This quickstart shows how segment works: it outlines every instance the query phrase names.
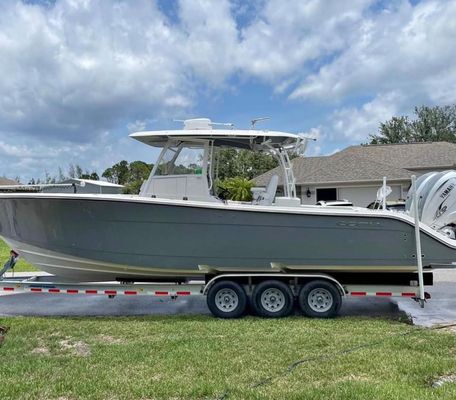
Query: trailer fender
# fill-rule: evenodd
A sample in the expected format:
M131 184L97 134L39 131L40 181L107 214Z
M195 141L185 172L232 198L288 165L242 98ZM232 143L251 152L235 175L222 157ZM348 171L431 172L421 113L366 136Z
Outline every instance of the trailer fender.
M317 279L321 279L326 280L330 282L336 286L342 296L346 296L346 292L344 288L340 282L334 278L327 274L315 273L296 274L272 273L261 273L247 274L221 274L216 276L209 280L205 286L203 291L203 295L207 295L210 288L217 282L221 279L237 281L243 278L250 278L254 277L259 278L263 277L265 280L273 278L277 278L281 279L286 278L303 278L311 280Z

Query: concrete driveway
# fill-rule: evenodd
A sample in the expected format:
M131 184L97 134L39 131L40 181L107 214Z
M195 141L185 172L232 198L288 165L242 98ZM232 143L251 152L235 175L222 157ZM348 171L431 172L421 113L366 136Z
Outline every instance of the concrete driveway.
M456 323L456 269L454 270L438 270L434 272L434 286L426 289L431 293L431 299L426 303L424 308L420 308L418 304L408 299L402 299L400 298L392 300L397 304L399 309L408 315L412 320L414 324L424 326L430 326L438 324L447 324Z
M0 315L5 316L21 315L26 316L115 316L138 315L205 314L209 314L204 297L183 297L173 300L167 298L119 296L113 299L103 296L40 294L29 293L0 297ZM428 288L432 295L432 299L421 309L417 303L407 298L401 299L373 298L346 298L339 314L343 316L368 316L394 318L409 315L415 324L426 326L456 322L456 270L452 271L436 271L435 276L435 286Z

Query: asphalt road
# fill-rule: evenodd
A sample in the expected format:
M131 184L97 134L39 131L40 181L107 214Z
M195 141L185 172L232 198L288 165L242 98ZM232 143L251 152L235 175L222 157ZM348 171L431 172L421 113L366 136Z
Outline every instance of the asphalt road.
M0 297L0 316L103 316L197 314L209 314L204 297L183 297L173 300L167 298L118 296L113 299L103 296L41 294L27 293ZM368 316L392 318L397 318L407 315L418 325L429 326L436 324L456 323L456 270L452 271L436 271L435 276L435 286L428 288L433 298L427 302L424 309L420 308L419 304L407 298L401 299L373 298L346 298L340 312L341 316Z

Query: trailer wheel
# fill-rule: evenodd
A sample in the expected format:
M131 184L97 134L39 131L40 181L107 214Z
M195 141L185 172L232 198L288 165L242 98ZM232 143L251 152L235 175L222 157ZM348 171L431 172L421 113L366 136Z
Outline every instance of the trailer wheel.
M260 283L255 287L252 296L251 306L255 314L260 316L272 318L278 318L290 315L293 309L293 296L290 287L286 284L277 280L269 280Z
M214 284L209 290L207 296L207 305L213 315L219 318L238 318L244 315L247 305L247 297L245 292L241 285L233 281L224 280L226 281L220 281Z
M304 285L300 292L298 300L300 309L306 316L320 318L331 318L336 316L342 304L342 297L337 287L328 281L322 280L314 280Z

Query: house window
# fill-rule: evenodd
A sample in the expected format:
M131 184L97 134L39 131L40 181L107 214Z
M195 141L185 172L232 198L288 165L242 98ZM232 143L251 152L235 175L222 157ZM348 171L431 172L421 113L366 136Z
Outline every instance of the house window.
M300 186L296 186L296 197L301 198L302 192L302 187Z
M316 190L317 202L322 200L324 201L337 200L337 189L335 188L317 188Z

